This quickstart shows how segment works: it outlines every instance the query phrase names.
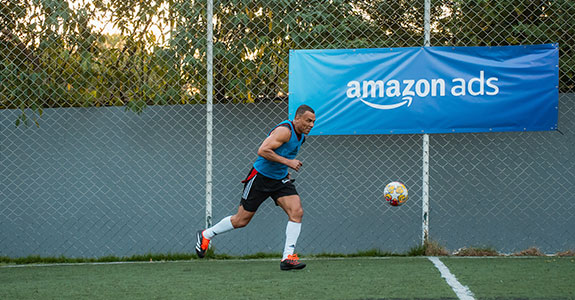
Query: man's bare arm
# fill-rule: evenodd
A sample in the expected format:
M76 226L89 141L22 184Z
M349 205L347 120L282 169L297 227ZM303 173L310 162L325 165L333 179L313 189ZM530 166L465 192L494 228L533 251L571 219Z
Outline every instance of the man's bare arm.
M261 145L258 150L258 155L268 160L280 163L285 165L297 171L298 171L302 165L301 161L295 159L291 160L276 154L274 150L278 148L285 143L288 142L291 136L291 131L289 128L281 126L273 130L269 136L265 139Z

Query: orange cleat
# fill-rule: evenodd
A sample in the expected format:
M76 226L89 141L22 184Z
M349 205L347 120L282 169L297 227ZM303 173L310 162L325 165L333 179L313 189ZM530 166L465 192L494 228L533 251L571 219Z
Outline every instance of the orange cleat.
M201 230L197 231L197 243L195 249L197 254L199 258L204 258L210 243L210 240L207 239L203 237L203 232L204 231Z
M283 270L301 269L305 268L306 264L304 263L299 262L299 258L296 253L292 255L288 255L288 258L285 259L281 261L280 265L280 269Z

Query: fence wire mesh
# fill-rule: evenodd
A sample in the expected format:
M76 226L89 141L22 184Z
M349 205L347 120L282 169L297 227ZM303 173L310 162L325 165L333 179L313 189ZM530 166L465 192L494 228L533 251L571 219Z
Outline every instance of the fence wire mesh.
M0 232L0 256L53 255L84 256L127 255L154 252L193 252L193 232L204 225L206 166L207 2L194 0L124 1L100 0L3 0L0 4ZM574 2L566 0L546 1L431 1L431 46L492 46L559 42L560 52L560 132L431 135L430 237L452 248L484 244L510 251L534 245L548 252L575 247L573 204L574 102L575 78L575 49ZM213 221L234 213L239 201L242 179L256 156L256 150L270 128L287 117L289 49L421 47L424 39L424 0L387 1L213 0L213 96L214 105L213 152ZM304 227L298 247L302 253L349 252L372 249L404 251L421 242L421 135L396 135L392 136L326 136L310 138L300 153L305 165L296 183L304 201ZM285 225L283 212L267 202L249 227L214 241L218 251L234 254L281 251ZM381 195L385 182L402 179L410 189L411 200L399 210L384 206Z

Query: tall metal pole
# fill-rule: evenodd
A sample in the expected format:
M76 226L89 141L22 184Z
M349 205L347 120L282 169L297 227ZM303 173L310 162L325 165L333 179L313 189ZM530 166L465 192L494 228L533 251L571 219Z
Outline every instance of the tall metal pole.
M431 0L425 0L424 5L424 46L429 48L430 44L430 18Z
M430 157L429 148L429 134L423 134L423 146L422 144L423 151L423 158L422 191L422 245L426 245L425 244L429 237L429 161ZM430 44L430 18L431 0L425 0L424 9L424 46L429 48Z
M207 68L206 119L206 179L205 222L206 228L211 227L212 223L212 148L213 126L213 0L207 0Z

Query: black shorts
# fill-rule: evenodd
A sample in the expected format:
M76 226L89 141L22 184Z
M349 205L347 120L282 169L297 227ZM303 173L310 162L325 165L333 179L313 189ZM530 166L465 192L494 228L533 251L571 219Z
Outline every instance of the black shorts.
M289 177L279 180L270 178L263 175L252 169L249 176L244 181L244 188L240 204L244 207L244 209L251 212L255 212L264 201L269 197L273 199L277 207L277 201L280 197L294 195L298 195L297 191L293 182L294 181L287 178Z

